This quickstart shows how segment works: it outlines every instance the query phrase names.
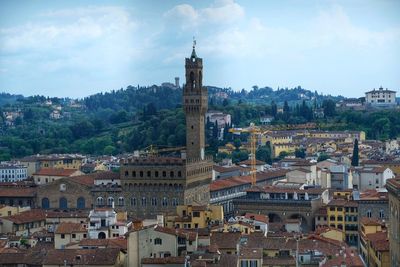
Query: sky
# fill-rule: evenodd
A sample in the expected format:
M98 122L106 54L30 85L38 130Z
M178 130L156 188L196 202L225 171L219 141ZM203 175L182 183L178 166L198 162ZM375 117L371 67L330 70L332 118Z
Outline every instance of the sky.
M190 56L194 35L197 43L196 50L198 56L203 58L204 70L203 84L221 87L230 87L235 90L250 89L255 85L261 87L268 86L274 89L299 86L327 94L360 97L367 91L381 86L400 92L400 0L347 0L341 1L291 0L248 1L242 0L164 1L128 1L82 0L78 1L28 0L0 0L0 92L28 95L39 95L80 98L100 92L125 88L129 85L144 86L174 81L174 77L184 78L184 58Z

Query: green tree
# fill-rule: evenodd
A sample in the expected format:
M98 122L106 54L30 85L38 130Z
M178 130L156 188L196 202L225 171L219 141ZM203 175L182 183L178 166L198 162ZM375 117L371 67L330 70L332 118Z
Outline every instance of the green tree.
M323 106L324 114L325 117L331 117L335 116L336 112L336 105L334 101L330 99L326 100L324 100L322 106Z
M295 152L295 157L300 158L305 158L306 156L305 149L303 148L298 148L300 149L296 149Z
M326 153L321 153L318 158L317 160L318 162L323 161L330 158L329 155L325 154Z
M235 146L236 150L240 150L239 149L241 146L241 140L239 138L235 138L233 144Z
M232 161L233 163L237 163L241 161L247 160L249 157L248 153L244 151L233 151L232 154Z
M353 166L359 166L359 154L358 139L355 139L353 150L353 152L351 164Z
M272 164L271 151L270 147L268 146L262 146L258 148L256 152L256 159L259 160L263 161L269 164Z
M106 155L111 155L115 154L116 150L116 148L114 147L115 146L109 145L105 147L103 151L103 154Z

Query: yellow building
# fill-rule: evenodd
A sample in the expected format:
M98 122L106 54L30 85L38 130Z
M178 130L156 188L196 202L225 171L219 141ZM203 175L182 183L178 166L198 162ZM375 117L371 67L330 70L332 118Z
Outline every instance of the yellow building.
M176 215L170 216L166 216L165 221L165 227L172 228L183 228L187 229L194 228L205 228L210 225L219 223L223 221L224 215L223 211L223 207L218 205L199 206L185 205L179 205L176 209Z
M20 212L29 211L30 207L11 206L5 205L0 205L0 217L3 217L16 215L20 213Z
M358 139L358 141L365 141L366 136L364 131L311 131L309 136L311 137L318 138L337 139L345 139L349 138L354 139Z
M54 245L56 249L64 249L66 245L71 243L78 242L86 238L87 238L87 230L83 225L79 223L64 222L60 224L59 225L54 234Z
M317 229L316 227L315 233L322 237L326 238L340 242L344 242L345 240L345 232L337 228L325 227L318 227Z
M46 168L65 169L69 169L80 170L81 167L83 162L83 157L81 156L62 155L58 156L49 155L41 158L40 157L38 161L40 162L40 168Z
M349 245L357 245L358 241L358 203L354 201L350 200L342 199L334 199L329 202L327 206L328 224L330 227L334 227L344 231L345 235L346 241Z
M360 254L363 258L366 266L381 267L389 267L390 265L389 244L387 232L383 231L383 223L376 219L372 218L365 217L360 220Z
M278 157L279 156L281 152L286 152L290 154L295 152L295 150L300 148L300 146L299 144L285 143L277 143L271 145L272 149L272 153L274 158Z
M224 223L224 224L212 227L211 231L214 232L222 232L226 233L231 232L238 232L242 234L249 234L255 232L255 228L254 225L251 224L243 221L239 221L235 222L229 223Z

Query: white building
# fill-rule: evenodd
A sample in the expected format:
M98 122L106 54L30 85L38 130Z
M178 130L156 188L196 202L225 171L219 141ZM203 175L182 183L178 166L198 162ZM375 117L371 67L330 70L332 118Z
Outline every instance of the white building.
M128 222L123 220L119 221L116 213L113 208L96 208L90 211L89 216L89 220L88 233L90 239L103 239L116 238L124 236L128 231L128 229L131 223L126 223Z
M364 191L368 189L373 189L384 188L387 180L395 177L393 172L390 168L382 167L357 167L354 169L353 180L353 185L360 191Z
M226 124L231 125L231 115L229 114L224 114L224 113L219 111L211 110L206 113L206 117L211 123L215 124L216 121L217 123L219 128L221 128L225 127Z
M389 89L384 89L380 86L379 90L373 90L365 93L366 104L369 105L377 107L381 106L383 107L388 106L392 106L396 105L396 91L388 90Z
M23 165L17 164L0 164L0 182L15 182L25 180L27 177L27 167Z

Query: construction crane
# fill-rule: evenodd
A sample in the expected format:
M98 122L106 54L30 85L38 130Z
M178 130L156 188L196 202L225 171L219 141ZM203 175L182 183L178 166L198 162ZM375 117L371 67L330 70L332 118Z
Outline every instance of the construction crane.
M245 128L232 128L228 131L234 134L239 135L242 133L250 133L250 152L251 170L250 175L251 173L251 182L252 186L256 186L256 157L257 139L258 135L262 133L261 129L253 123L250 123L250 126Z

